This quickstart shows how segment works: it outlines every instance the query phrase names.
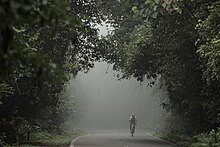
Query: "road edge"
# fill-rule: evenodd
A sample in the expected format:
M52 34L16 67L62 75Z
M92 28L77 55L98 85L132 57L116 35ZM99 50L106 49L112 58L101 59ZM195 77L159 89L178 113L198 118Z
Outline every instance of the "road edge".
M156 139L163 141L172 145L177 146L177 145L172 142L165 140L155 136L152 134L148 132L146 133L150 136L151 136Z
M69 146L70 147L74 147L74 143L79 139L86 136L89 136L89 133L85 134L87 135L83 135L79 136L72 140Z

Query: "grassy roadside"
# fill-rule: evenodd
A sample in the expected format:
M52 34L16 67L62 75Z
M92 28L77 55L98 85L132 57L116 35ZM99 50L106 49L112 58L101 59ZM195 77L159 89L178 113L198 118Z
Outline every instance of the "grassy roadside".
M181 147L220 147L220 131L214 131L214 130L208 133L203 133L193 136L188 136L181 134L174 134L159 133L151 132L152 134L153 135L160 138L171 142L176 144Z
M190 145L193 141L194 140L190 137L187 137L183 135L170 134L160 133L155 132L151 134L162 139L173 143L179 145L177 146L185 147L189 147Z
M86 133L80 130L73 130L71 131L67 131L60 134L52 134L45 132L38 132L33 134L32 137L31 141L26 142L22 142L20 145L20 147L41 147L39 146L48 147L57 146L61 147L65 147L69 146L69 145L73 139L81 135L85 135ZM7 147L16 147L14 146L4 146Z

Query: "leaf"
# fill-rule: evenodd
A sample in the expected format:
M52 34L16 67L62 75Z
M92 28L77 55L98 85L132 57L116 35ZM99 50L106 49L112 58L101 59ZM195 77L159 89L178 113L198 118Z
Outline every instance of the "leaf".
M157 4L160 4L161 0L155 0L153 1Z
M138 10L138 7L137 6L133 6L132 9L133 13L134 12Z
M158 12L154 12L150 15L152 19L153 18L156 19L158 14Z

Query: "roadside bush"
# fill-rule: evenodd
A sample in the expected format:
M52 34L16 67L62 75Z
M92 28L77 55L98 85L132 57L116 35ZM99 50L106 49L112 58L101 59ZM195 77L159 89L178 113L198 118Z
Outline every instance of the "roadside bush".
M194 147L219 147L220 145L220 128L218 128L218 129L210 131L208 134L202 133L194 137L198 140L194 143L193 142L191 146Z
M38 142L44 140L50 140L51 139L53 135L49 133L41 131L40 131L33 133L31 136L31 141L37 141Z

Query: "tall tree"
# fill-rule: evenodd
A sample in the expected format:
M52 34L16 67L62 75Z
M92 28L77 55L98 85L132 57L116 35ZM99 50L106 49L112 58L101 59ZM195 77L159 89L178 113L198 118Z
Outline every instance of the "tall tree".
M0 89L1 92L0 97L0 134L1 139L9 143L16 141L19 145L19 138L24 132L33 126L37 126L45 130L59 130L59 126L63 119L64 110L68 110L68 108L64 108L61 97L65 84L72 73L76 74L80 70L87 70L93 66L93 62L99 59L98 53L99 45L98 29L94 26L101 21L101 15L96 7L96 1L74 0L67 1L57 0L39 0L35 1L31 0L0 0L0 6L1 16L0 29L0 83L2 83Z
M121 70L123 73L122 78L128 78L132 76L141 82L145 78L151 79L149 85L154 84L157 78L161 78L163 82L162 86L168 93L168 103L161 103L170 110L183 121L182 131L194 133L208 130L219 127L219 110L215 108L220 106L218 98L219 94L217 89L218 81L213 81L217 79L218 63L218 42L219 36L217 35L219 31L217 13L218 15L219 1L217 0L209 1L205 0L195 1L188 0L184 1L172 0L161 0L149 1L151 0L135 1L131 0L126 2L123 0L115 2L120 9L129 11L122 11L118 14L122 20L118 22L118 15L116 18L116 7L109 7L108 3L103 3L108 11L110 21L118 24L115 30L108 37L104 42L106 43L105 59L114 64L115 69Z

